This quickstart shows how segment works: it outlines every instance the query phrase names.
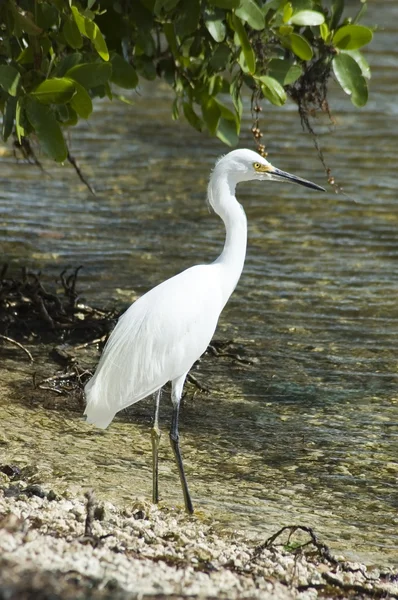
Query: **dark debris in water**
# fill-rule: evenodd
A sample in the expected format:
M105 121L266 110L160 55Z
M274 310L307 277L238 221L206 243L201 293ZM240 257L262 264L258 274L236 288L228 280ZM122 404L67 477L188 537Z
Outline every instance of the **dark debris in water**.
M4 473L6 475L11 479L16 479L20 477L21 471L19 467L15 465L10 465L6 464L4 465L0 465L0 472Z
M82 300L77 290L77 279L81 266L70 271L65 270L60 273L59 279L52 288L43 282L40 273L34 273L23 267L19 275L8 275L8 265L4 265L0 273L0 338L5 346L12 344L23 351L34 364L34 358L27 346L44 343L56 343L49 354L63 370L42 379L34 375L34 387L63 395L80 393L85 383L91 376L91 372L85 367L81 367L76 357L79 350L92 346L102 347L115 324L119 313L115 310L105 310L91 306Z
M250 358L244 355L246 354L244 346L240 344L236 344L233 340L212 340L211 344L207 347L206 353L212 356L219 357L225 357L230 358L239 363L243 365L251 366L255 362L256 362L254 357Z
M394 582L394 573L378 573L377 577L369 576L364 565L354 566L348 562L335 557L328 546L320 540L313 528L302 525L289 525L283 527L259 545L254 548L252 555L253 564L259 558L264 550L277 549L277 540L279 540L284 551L291 553L296 557L305 556L312 562L318 561L326 565L330 566L330 570L322 572L323 582L315 584L311 583L297 586L298 592L304 592L310 589L316 590L321 597L353 599L357 600L371 598L398 598L397 594L391 594L382 589L372 587L372 584L376 585L379 580ZM363 579L364 583L343 581L341 575L345 573L350 574L359 574ZM298 533L303 533L307 535L307 539L303 541L295 541L293 536ZM283 537L287 533L287 540Z
M8 265L4 265L0 272L0 339L4 346L13 345L25 353L34 365L34 358L31 351L36 343L55 344L50 351L50 356L61 369L46 376L36 373L32 376L35 389L48 391L60 396L65 396L82 401L84 386L91 377L94 366L85 351L95 347L101 351L120 314L117 310L105 310L91 306L82 300L77 290L77 281L81 267L62 271L55 286L44 284L40 273L34 273L23 267L19 275L8 275ZM243 367L252 365L256 358L247 358L245 347L231 340L225 341L213 340L206 353L209 357L225 358ZM204 392L211 390L190 372L188 379L195 389ZM197 372L200 366L201 358L194 366Z
M18 481L17 483L13 477L9 477L9 483L8 483L0 488L3 491L4 497L19 499L23 497L36 497L50 501L59 500L59 495L52 490L46 491L41 485L34 483L26 483L26 481ZM1 466L0 470L4 473L6 473Z
M98 309L89 305L80 299L76 289L77 279L81 267L76 268L69 272L65 270L60 274L59 282L62 286L61 290L47 288L42 281L40 273L35 273L22 268L20 276L7 276L8 270L8 265L4 265L0 273L0 334L22 343L36 339L48 342L89 342L109 333L112 329L118 316L117 312Z

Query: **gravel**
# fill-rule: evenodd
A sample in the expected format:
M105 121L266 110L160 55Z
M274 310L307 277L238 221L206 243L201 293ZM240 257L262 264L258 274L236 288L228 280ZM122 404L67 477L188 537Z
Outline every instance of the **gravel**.
M392 572L368 571L365 566L336 560L311 543L302 548L297 547L310 540L304 532L287 545L287 537L277 538L272 546L256 552L253 542L245 541L243 532L217 533L209 515L189 516L177 509L166 509L138 503L126 508L117 507L108 502L95 506L93 522L87 523L87 500L71 496L62 497L37 485L31 487L18 481L18 485L5 485L0 492L0 600L57 600L104 599L121 600L158 598L238 599L311 600L317 598L354 598L383 597L398 598L398 575Z

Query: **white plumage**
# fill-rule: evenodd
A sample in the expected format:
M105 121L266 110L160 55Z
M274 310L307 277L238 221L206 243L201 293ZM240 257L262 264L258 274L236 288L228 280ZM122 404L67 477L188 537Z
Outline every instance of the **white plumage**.
M162 283L137 300L120 318L104 350L95 375L86 386L87 405L86 409L87 421L105 429L118 411L152 394L167 383L188 372L193 364L206 349L214 333L223 304L219 283L219 265L213 264L210 268L206 266L195 266ZM209 316L203 321L204 314Z
M120 318L105 347L94 376L85 387L87 404L85 412L88 422L105 429L117 412L160 390L168 381L172 381L173 416L170 437L176 457L183 489L186 508L191 513L193 509L186 481L179 447L178 424L179 405L186 376L193 364L205 351L215 331L220 314L239 280L245 260L247 232L246 217L242 207L235 198L235 188L237 183L250 180L287 180L315 189L324 189L319 186L274 168L267 160L251 150L236 150L219 159L211 175L208 188L208 198L211 205L224 222L226 230L226 239L223 251L217 260L209 265L194 266L158 285L136 301ZM155 421L153 429L154 501L157 501L157 453L160 434L157 422L160 394L156 394Z

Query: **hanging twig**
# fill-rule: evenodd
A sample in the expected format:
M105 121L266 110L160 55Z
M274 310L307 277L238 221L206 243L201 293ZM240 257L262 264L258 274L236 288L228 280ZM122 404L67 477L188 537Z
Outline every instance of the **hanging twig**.
M95 197L97 195L96 194L95 190L91 184L88 181L83 174L75 158L71 155L69 151L68 152L67 159L70 164L72 165L76 172L79 178L82 182L89 190Z

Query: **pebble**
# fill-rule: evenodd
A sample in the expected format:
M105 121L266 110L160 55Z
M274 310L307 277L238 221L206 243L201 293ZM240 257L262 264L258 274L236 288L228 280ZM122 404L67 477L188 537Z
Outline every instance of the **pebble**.
M93 538L84 538L85 501L75 497L70 493L68 499L58 497L55 493L50 496L39 486L34 486L38 494L14 494L0 489L0 523L0 553L3 563L0 572L0 597L3 589L9 589L19 581L29 579L29 573L35 572L35 586L42 576L42 589L47 591L57 582L57 594L53 597L62 599L62 581L67 588L68 577L73 573L83 598L85 589L92 600L112 597L112 590L135 593L134 597L161 596L212 598L275 600L314 600L328 597L328 586L320 590L326 572L345 584L367 587L377 596L398 594L398 578L393 577L380 579L378 570L366 572L363 565L355 564L356 572L350 572L321 560L311 547L312 554L293 555L276 547L263 550L259 557L253 559L254 543L245 541L242 533L216 535L209 519L193 518L181 513L147 505L128 510L121 510L109 503L104 503L100 519L93 522ZM94 580L98 582L97 591L92 589ZM104 589L109 591L108 597L103 595ZM52 574L54 582L49 582Z

